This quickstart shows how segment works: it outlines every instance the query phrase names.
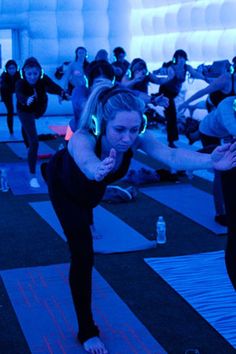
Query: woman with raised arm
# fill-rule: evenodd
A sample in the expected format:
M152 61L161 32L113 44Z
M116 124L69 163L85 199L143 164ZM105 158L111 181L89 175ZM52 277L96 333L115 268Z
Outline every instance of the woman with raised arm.
M172 149L158 141L151 131L145 131L146 121L143 115L145 104L135 93L128 89L114 86L110 83L99 83L93 90L86 103L80 122L79 128L71 138L67 148L56 153L49 163L47 171L49 194L52 203L67 238L71 256L71 261L69 275L69 282L79 327L78 338L86 351L93 354L100 353L100 354L109 353L99 336L99 330L94 321L91 309L92 281L92 271L94 256L90 223L94 207L98 205L101 200L107 185L123 177L128 169L133 155L136 149L141 149L149 155L157 160L165 163L172 168L188 170L213 167L224 170L236 166L236 144L223 146L216 149L211 155L199 153L182 149Z

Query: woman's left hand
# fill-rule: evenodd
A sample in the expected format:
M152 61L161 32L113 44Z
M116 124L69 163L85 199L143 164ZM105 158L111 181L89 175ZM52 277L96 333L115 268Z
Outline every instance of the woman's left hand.
M234 167L236 167L236 142L232 143L234 144L227 144L220 146L219 146L215 149L214 150L211 155L212 160L214 169L221 170L228 170Z
M100 162L97 167L95 173L94 178L97 182L102 181L113 168L114 168L116 160L116 150L112 148L110 151L109 156Z
M156 106L157 105L161 106L165 108L167 108L169 105L169 99L162 94L154 98L152 103Z

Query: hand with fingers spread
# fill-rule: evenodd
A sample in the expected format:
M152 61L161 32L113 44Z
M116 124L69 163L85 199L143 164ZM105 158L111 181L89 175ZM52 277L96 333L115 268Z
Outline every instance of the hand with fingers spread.
M109 156L103 160L99 163L96 169L95 175L94 177L97 182L102 181L113 168L114 168L116 160L116 150L112 148L110 151Z
M219 146L212 152L211 156L213 163L213 167L218 170L227 170L236 167L236 141L232 144L229 143L221 146Z

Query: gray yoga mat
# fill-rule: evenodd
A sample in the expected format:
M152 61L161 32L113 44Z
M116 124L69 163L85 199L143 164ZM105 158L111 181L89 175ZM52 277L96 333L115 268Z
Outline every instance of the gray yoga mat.
M225 266L224 257L224 251L213 252L181 256L157 258L146 258L145 262L157 273L177 292L217 331L236 349L236 296L235 291L229 280Z
M2 271L0 273L19 322L32 354L41 353L46 354L57 353L76 354L74 353L82 354L84 351L76 339L77 327L68 281L68 264L56 264L58 265L43 266L31 268L24 268ZM93 308L95 320L101 331L101 337L108 349L110 354L121 354L140 353L144 354L155 353L162 354L166 353L160 345L120 298L98 272L94 270L93 279Z
M27 159L27 150L25 145L21 142L8 142L7 145L16 155L22 159ZM55 150L54 150L45 143L40 141L39 144L38 156L49 155L53 155L55 152Z
M217 234L223 234L227 232L226 228L216 223L214 220L215 213L213 200L213 196L207 193L196 188L189 184L173 184L166 186L152 186L145 188L140 188L141 192L172 209L180 213Z
M18 163L13 163L3 164L2 167L6 170L8 183L13 194L15 195L38 194L47 193L48 190L45 182L43 179L39 170L39 164L37 164L36 168L37 176L40 186L40 188L34 188L30 187L29 183L30 179L29 168L27 162L16 162ZM0 165L0 170L1 168L1 163Z
M94 223L98 232L103 237L93 240L94 246L94 251L97 253L113 253L137 251L156 247L156 242L148 240L117 217L105 209L99 206L94 209ZM65 241L65 237L63 231L55 213L50 202L45 201L43 202L36 202L30 203L31 206Z

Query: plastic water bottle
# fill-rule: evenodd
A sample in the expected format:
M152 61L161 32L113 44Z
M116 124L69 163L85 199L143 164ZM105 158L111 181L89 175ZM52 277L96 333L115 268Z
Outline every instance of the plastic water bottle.
M166 243L166 224L164 219L163 216L159 216L156 225L157 238L157 242L158 244L162 244Z
M7 180L7 174L5 169L2 169L1 172L1 188L2 192L6 192L10 189L9 188Z

